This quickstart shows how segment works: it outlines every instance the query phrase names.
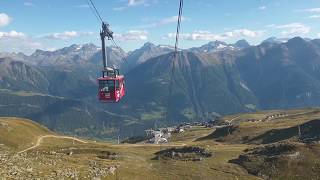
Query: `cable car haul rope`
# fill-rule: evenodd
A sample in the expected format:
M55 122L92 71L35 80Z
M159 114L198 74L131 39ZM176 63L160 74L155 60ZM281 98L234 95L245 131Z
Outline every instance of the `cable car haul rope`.
M93 12L93 13L101 24L102 27L100 31L100 35L102 46L102 56L103 64L102 75L101 77L97 79L99 86L98 93L98 97L100 102L110 103L115 102L119 102L121 99L125 94L125 88L124 84L125 80L123 75L120 75L120 73L119 69L114 68L110 66L108 66L108 62L109 56L106 55L106 47L105 40L111 40L112 43L119 49L121 49L119 47L114 40L113 35L113 33L110 28L110 25L104 21L103 20L99 12L94 4L92 0L87 0L88 5L89 5Z
M108 65L109 56L106 55L106 47L105 40L111 40L114 46L120 49L113 37L113 33L110 28L110 25L103 20L98 10L92 0L86 0L93 13L99 22L101 22L102 27L100 31L100 35L102 46L102 52L103 68L101 77L97 79L99 86L98 97L101 102L105 102L109 103L114 102L119 102L125 94L125 89L124 84L125 80L123 75L120 75L119 69L114 68ZM171 65L171 69L169 89L169 98L172 90L172 85L175 66L175 62L178 57L178 48L180 32L181 19L182 19L183 0L180 0L178 19L175 42L175 50L173 60ZM167 119L167 112L166 117Z
M179 8L178 19L176 31L175 44L175 49L173 57L171 64L171 70L169 78L170 78L169 83L169 91L166 108L165 116L165 120L168 121L169 121L169 115L168 111L169 105L170 104L169 101L170 101L173 89L174 74L175 68L175 64L179 57L178 53L179 49L178 47L179 43L180 34L181 24L183 10L183 6L184 4L183 0L180 0Z
M180 34L181 21L182 17L183 7L183 0L180 0L179 11L178 16L178 20L176 34L175 49L175 56L177 55L178 49L179 40Z

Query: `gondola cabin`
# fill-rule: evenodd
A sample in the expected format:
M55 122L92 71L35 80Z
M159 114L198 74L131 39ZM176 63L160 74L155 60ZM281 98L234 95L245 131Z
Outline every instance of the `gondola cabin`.
M99 100L100 102L111 103L115 103L120 101L121 99L125 94L125 88L124 84L125 82L124 77L123 75L119 75L119 70L115 69L111 70L107 70L106 72L103 72L103 76L99 78L98 77L99 90L98 94ZM107 74L105 77L105 73Z

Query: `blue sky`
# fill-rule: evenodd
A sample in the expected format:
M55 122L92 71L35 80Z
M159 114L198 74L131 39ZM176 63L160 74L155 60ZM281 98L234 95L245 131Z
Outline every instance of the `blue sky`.
M180 46L186 48L202 45L210 41L219 40L231 43L244 38L254 45L269 37L274 36L281 38L285 38L297 36L316 38L320 37L320 0L185 0ZM100 24L89 7L86 0L0 0L0 51L32 53L36 49L52 50L75 44L93 43L100 46L99 33ZM101 14L102 18L110 24L115 34L115 40L124 50L129 51L138 48L148 41L157 44L173 45L179 0L93 0Z

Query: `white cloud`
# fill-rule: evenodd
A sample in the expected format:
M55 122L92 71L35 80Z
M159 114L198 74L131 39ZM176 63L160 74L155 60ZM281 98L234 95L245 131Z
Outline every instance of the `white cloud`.
M273 28L277 29L281 29L282 30L281 34L285 36L291 36L295 35L308 34L310 32L311 28L303 24L299 23L290 23L292 24L278 25L273 25L275 26Z
M74 38L85 36L90 36L95 34L92 32L83 32L71 31L67 31L60 33L55 33L37 36L29 36L24 33L15 31L3 32L0 31L0 52L22 52L26 54L30 54L32 53L37 49L47 50L51 51L54 50L53 46L54 42L45 40L68 40Z
M276 25L274 24L270 24L265 27L269 28L275 28Z
M58 49L55 47L49 47L44 50L48 51L56 51Z
M122 41L144 41L148 39L148 33L147 31L131 30L123 34L114 34L114 38L117 40Z
M266 10L268 8L265 6L261 6L257 9L262 10Z
M312 15L307 18L313 19L316 19L320 18L320 15Z
M0 32L0 39L5 38L22 38L26 37L24 33L15 31L13 30L14 31L4 32Z
M167 17L162 19L156 20L157 21L144 25L138 27L140 28L152 28L160 26L169 24L173 23L177 23L178 19L178 16L170 16L172 17ZM188 20L186 17L182 16L181 19L181 21L185 21Z
M232 36L230 37L243 37L254 38L259 37L263 35L263 31L254 31L246 29L240 29L238 30L233 30L235 31L231 32Z
M320 8L309 8L311 9L307 9L297 10L297 12L306 12L311 14L313 14L307 17L307 18L312 19L316 19L320 18L320 15L316 13L320 13Z
M191 33L185 33L180 35L181 38L185 40L196 41L200 40L205 41L224 40L232 39L247 38L256 38L261 36L265 33L262 31L254 31L246 29L239 29L237 30L230 31L220 34L216 34L209 31L195 31ZM163 38L175 38L176 34L174 33L169 33L168 35Z
M309 9L304 9L303 11L305 12L316 13L320 12L320 8L311 8Z
M178 16L170 16L172 17L165 18L159 21L158 24L162 25L167 24L173 23L177 23L178 19ZM181 19L181 21L185 21L186 19L186 18L182 16Z
M128 6L134 6L141 5L146 3L146 0L128 0Z
M48 34L41 37L43 38L55 40L67 40L78 37L83 36L89 36L95 34L92 32L85 32L69 31L65 31L61 33L56 33Z
M0 32L0 48L2 52L23 52L27 54L29 54L33 52L37 49L45 49L44 45L36 39L33 38L28 36L21 32L13 31L9 31L11 32Z
M24 4L23 2L24 6L31 7L35 7L35 4L31 2L24 2Z
M4 13L0 13L0 27L3 26L4 26L8 25L11 21L12 20L8 15Z
M141 6L146 6L146 7L151 5L152 4L157 3L158 0L128 0L126 4L120 7L116 7L112 9L116 11L121 11L126 9L130 7Z

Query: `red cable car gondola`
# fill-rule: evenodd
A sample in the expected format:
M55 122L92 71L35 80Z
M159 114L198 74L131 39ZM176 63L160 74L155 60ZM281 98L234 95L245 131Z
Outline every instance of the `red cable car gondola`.
M115 102L119 102L121 99L125 94L124 80L124 76L119 74L119 69L112 68L107 66L107 61L105 47L105 38L108 38L108 40L113 40L113 33L109 28L109 24L102 22L102 29L100 33L101 40L102 44L102 50L103 66L104 68L102 72L102 77L101 77L97 79L99 87L98 92L98 98L100 102L110 103ZM108 60L109 58L110 57L108 53Z
M98 92L98 97L101 103L102 102L119 102L124 95L125 95L124 76L119 74L119 69L108 67L106 55L105 44L105 39L108 38L108 40L112 40L113 43L118 47L115 42L113 38L113 33L109 28L110 26L103 21L92 0L90 0L92 6L96 16L98 20L102 22L102 31L101 29L100 34L102 45L102 50L103 66L104 68L102 72L102 77L101 77L97 79L99 87ZM174 57L173 64L174 66L174 61L177 57L178 45L180 26L182 14L183 0L180 0L180 4L177 29L175 47L175 52ZM89 5L91 8L90 4ZM170 85L171 87L171 82ZM171 89L170 87L169 90Z
M124 76L123 75L119 75L119 71L118 69L114 69L108 68L107 71L107 76L102 77L98 78L99 90L99 95L98 95L100 102L107 102L105 103L114 102L119 102L121 99L125 94L124 80Z

